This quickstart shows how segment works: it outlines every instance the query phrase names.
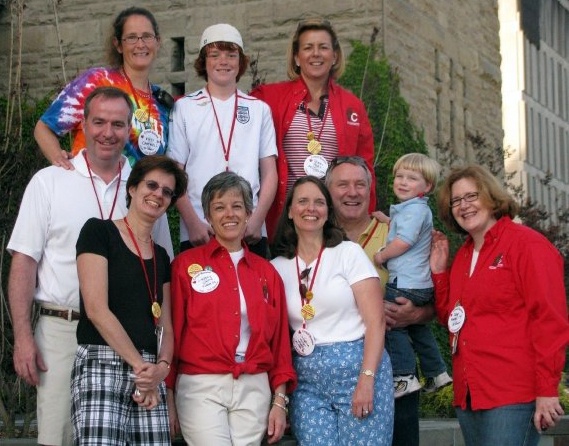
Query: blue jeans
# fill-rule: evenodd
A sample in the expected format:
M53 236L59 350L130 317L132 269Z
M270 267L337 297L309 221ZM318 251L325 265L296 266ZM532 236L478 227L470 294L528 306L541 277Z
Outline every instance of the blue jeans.
M417 324L401 328L393 329L386 332L386 348L391 358L394 376L414 374L416 369L416 356L419 357L422 374L427 378L433 378L446 371L446 365L441 355L435 338L428 325L424 324ZM423 306L433 301L433 289L398 289L395 284L387 284L386 289L385 299L394 303L396 297L401 296L409 299L417 306Z
M535 402L531 403L508 405L486 410L472 410L469 403L467 410L456 408L457 417L460 425L466 446L492 445L509 446L537 446L540 436L533 424L533 417L535 410Z

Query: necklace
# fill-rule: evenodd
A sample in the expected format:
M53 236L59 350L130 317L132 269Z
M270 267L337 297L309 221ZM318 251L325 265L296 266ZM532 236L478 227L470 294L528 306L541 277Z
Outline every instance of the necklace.
M144 98L152 100L152 96L151 93L142 92L134 87L130 78L126 72L122 67L121 72L127 81L128 83L135 101L137 109L135 110L134 115L138 121L144 124L149 121L150 116L149 112L145 109L141 108L138 98L139 93ZM151 92L151 87L148 81L148 88Z
M310 115L310 111L307 103L305 103L305 108L307 120L307 124L309 129L307 136L308 141L307 148L308 152L314 155L319 154L322 149L322 146L320 141L326 121L328 116L329 110L329 103L327 103L325 111L317 139L315 136L312 126Z
M157 272L156 257L152 238L150 238L153 263L153 268L154 286L153 291L150 286L150 282L146 266L139 247L133 232L129 224L126 215L124 221L130 237L135 247L140 261L147 287L151 304L151 312L153 316L155 325L158 323L158 319L161 315L161 307L157 300Z
M236 119L238 100L237 90L235 92L235 97L233 117L232 123L230 131L229 138L227 146L223 137L222 131L218 117L212 97L209 91L209 89L206 84L206 91L209 97L212 107L214 114L223 151L226 164L226 171L229 171L229 156L231 148L231 145Z
M104 219L102 207L98 196L93 177L86 151L83 151L83 155L85 160L92 186L97 202L99 208L100 214L101 219ZM112 205L109 215L108 219L112 219L113 214L117 200L119 188L120 188L122 168L119 160L118 173L118 179L115 194Z
M306 321L314 318L315 314L314 306L310 303L314 297L313 288L316 276L324 248L324 246L322 246L319 252L310 284L308 286L308 278L310 274L311 268L306 268L301 274L299 265L298 252L295 258L299 285L299 290L301 301L301 315L303 319L303 328L306 328ZM306 279L306 283L301 282Z

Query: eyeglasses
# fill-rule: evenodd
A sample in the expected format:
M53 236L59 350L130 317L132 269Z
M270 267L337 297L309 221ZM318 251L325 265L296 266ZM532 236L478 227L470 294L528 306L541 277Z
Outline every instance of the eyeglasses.
M358 156L338 156L333 158L330 162L330 168L336 167L337 166L341 164L348 163L356 165L363 167L368 168L363 158Z
M157 36L156 36L152 34L146 33L141 36L134 35L129 35L123 38L122 41L130 45L134 45L135 44L140 40L147 44L152 43L157 39Z
M168 187L164 186L160 186L156 181L150 180L146 180L145 182L146 186L149 190L153 192L159 190L157 189L161 189L163 198L172 199L176 196L174 191Z
M460 205L463 200L466 202L472 202L476 201L479 197L479 192L470 192L472 193L467 193L460 197L457 197L450 200L450 207L452 208L460 206Z

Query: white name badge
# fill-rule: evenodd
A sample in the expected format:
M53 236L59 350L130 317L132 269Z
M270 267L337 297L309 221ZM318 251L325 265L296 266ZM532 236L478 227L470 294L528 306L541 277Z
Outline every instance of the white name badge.
M295 332L292 338L292 342L294 350L301 356L307 356L311 354L314 350L315 346L315 338L307 329L301 328Z
M457 305L450 314L448 321L448 328L451 333L456 333L460 331L464 324L466 318L465 313L464 307L460 305Z
M141 132L138 138L138 145L141 152L146 155L153 155L157 153L160 147L160 137L157 132L151 129L146 129Z
M208 293L214 291L218 286L220 282L219 276L215 272L208 270L204 270L199 272L192 278L191 283L192 288L196 291L202 293Z
M307 175L312 175L318 178L323 178L327 171L328 167L328 163L324 157L320 155L310 155L305 159L304 166L304 170Z

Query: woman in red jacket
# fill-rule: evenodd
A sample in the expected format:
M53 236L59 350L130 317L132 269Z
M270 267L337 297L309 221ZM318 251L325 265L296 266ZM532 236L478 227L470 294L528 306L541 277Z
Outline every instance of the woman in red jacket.
M439 192L438 203L441 220L453 231L469 235L456 255L449 272L447 266L449 252L447 239L438 231L433 238L431 258L437 314L441 323L448 324L453 357L454 403L466 445L538 445L540 432L554 425L563 413L558 396L558 387L565 358L565 348L569 341L569 329L565 296L563 258L557 250L544 236L525 226L512 221L519 207L489 171L480 166L474 165L452 170Z
M283 283L277 271L267 260L250 252L243 240L248 220L253 211L253 198L250 184L242 177L231 171L216 174L206 184L202 193L202 204L207 221L212 227L214 235L206 244L184 251L172 262L172 320L174 335L174 354L170 373L167 379L169 413L172 433L180 429L188 445L260 445L266 433L269 445L279 441L285 430L288 399L286 394L295 389L297 379L292 363L285 292Z
M282 211L287 192L299 177L310 174L323 179L330 161L338 155L358 155L364 158L373 176L374 141L372 131L364 105L356 96L338 85L336 81L344 71L345 63L342 50L335 31L326 19L308 19L300 22L292 38L288 49L287 70L290 81L259 86L250 93L269 104L273 115L278 149L277 168L279 181L275 200L266 218L269 240L273 236L277 220ZM372 194L370 202L370 211L375 210L375 176L372 180Z

